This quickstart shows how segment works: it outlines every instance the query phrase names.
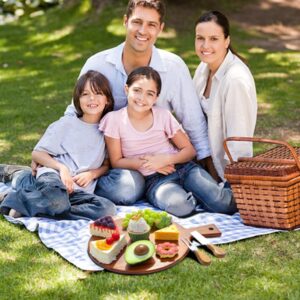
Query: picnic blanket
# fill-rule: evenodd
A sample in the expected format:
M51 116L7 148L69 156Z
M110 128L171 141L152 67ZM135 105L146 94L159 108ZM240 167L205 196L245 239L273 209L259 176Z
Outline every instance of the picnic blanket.
M24 217L16 219L6 216L4 217L11 223L24 225L26 229L32 232L37 231L39 237L45 246L55 251L68 261L80 269L87 271L98 271L103 270L100 266L96 265L89 257L87 252L88 242L90 238L89 229L89 221L84 220L68 221L67 220L59 221L51 219L34 217L32 218ZM275 229L259 228L244 225L238 212L232 216L221 214L201 212L187 218L181 218L173 217L173 220L186 228L189 228L214 223L222 231L222 236L217 238L210 239L213 244L222 244L280 231ZM139 209L151 208L155 209L149 204L140 200L135 206L119 206L117 212L118 216L124 217L126 213Z

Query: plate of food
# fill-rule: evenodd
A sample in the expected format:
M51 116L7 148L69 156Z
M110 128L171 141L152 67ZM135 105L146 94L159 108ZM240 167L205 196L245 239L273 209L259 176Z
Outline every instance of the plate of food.
M148 209L127 214L124 219L114 218L110 216L106 216L89 224L90 228L91 237L88 244L88 253L91 259L98 265L105 269L116 273L137 275L148 274L168 269L183 260L189 251L188 247L183 241L184 238L191 238L190 232L196 230L208 237L211 236L219 236L220 233L215 226L211 224L204 226L200 226L186 229L175 222L172 222L172 218L165 212L159 212Z

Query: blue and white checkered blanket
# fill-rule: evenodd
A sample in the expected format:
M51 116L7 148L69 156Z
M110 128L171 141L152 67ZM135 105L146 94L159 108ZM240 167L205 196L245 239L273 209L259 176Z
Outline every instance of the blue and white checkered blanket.
M49 248L54 250L67 260L80 269L88 271L99 271L103 269L94 263L89 257L87 252L88 242L90 238L89 230L88 226L89 222L84 220L72 221L60 221L44 218L32 218L24 217L16 219L6 216L6 219L11 223L24 225L31 232L37 231L42 242ZM195 226L210 224L214 223L222 232L222 236L217 238L210 238L212 243L217 244L229 243L235 241L280 231L278 230L245 226L242 222L239 214L237 213L231 216L220 214L202 212L187 218L178 218L174 217L173 220L186 228L197 227ZM151 208L150 205L144 202L140 202L133 206L118 206L118 216L123 217L127 213L139 209Z

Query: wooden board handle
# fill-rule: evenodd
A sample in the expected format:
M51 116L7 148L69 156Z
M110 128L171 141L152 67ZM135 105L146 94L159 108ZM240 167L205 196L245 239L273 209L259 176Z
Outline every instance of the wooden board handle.
M203 251L199 249L193 251L199 263L203 265L207 266L211 264L211 260L209 256Z
M283 141L267 139L251 137L230 137L226 139L225 139L223 143L224 149L231 163L233 163L234 162L231 154L228 148L227 142L233 141L238 142L236 141L249 142L258 142L263 143L276 144L284 146L289 149L294 159L294 161L288 160L289 164L292 162L297 165L299 170L300 170L300 161L297 154L295 150L292 146L287 143ZM246 160L253 161L267 162L280 163L286 163L286 159L281 160L277 159L266 158L260 157L262 158L252 158L250 157ZM244 159L243 157L242 160Z
M207 244L206 247L210 250L211 250L214 256L218 258L222 258L226 255L226 251L219 247L213 244Z

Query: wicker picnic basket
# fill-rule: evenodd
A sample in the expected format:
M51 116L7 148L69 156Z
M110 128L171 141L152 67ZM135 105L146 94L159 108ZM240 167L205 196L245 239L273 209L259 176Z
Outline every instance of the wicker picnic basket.
M287 143L282 141L257 138L236 137L232 137L224 140L224 149L231 163L225 167L225 178L230 182L239 211L244 223L252 226L265 227L290 230L300 226L300 147L294 148ZM257 142L277 144L277 146L255 157L239 158L237 162L234 162L227 146L229 141L242 142Z

